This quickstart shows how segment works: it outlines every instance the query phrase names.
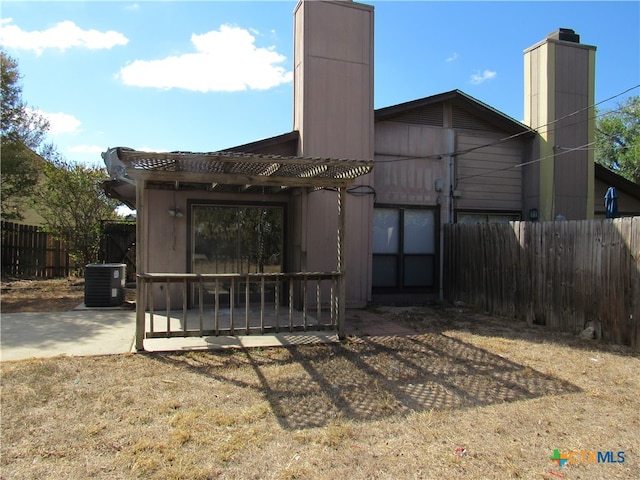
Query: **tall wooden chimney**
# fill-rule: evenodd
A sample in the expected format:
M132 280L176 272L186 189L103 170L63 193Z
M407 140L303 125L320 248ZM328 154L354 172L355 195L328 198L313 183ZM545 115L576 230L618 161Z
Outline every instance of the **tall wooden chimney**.
M579 35L570 29L561 28L524 52L525 88L524 122L539 133L532 160L539 160L526 167L524 174L525 179L524 196L525 208L539 208L540 220L571 219L587 219L593 217L594 193L594 161L593 146L595 131L595 57L596 47L581 44Z
M373 103L374 11L372 6L349 1L304 0L299 2L294 12L294 128L300 135L298 154L302 156L374 160L374 107ZM300 238L294 238L293 266L308 271L330 271L336 268L337 193L329 191L306 191L293 203L294 215L301 223ZM345 252L347 306L364 306L370 298L370 280L371 276L373 195L347 195ZM358 178L357 184L371 187L372 174Z

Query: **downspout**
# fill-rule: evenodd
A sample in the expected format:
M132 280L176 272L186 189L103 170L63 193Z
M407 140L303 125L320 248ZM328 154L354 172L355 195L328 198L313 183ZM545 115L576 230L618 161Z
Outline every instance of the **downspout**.
M455 173L455 132L452 130L448 130L448 147L450 152L449 157L449 169L448 173L449 179L448 186L449 184L449 214L448 223L452 224L455 223L454 207Z
M447 134L447 142L449 154L448 156L447 181L447 194L445 203L446 215L446 224L454 224L454 212L453 203L454 199L453 194L454 186L453 186L455 167L454 163L455 141L455 133L453 129L448 129ZM439 300L442 304L444 301L444 228L440 227L440 251L439 282L440 286L439 291Z

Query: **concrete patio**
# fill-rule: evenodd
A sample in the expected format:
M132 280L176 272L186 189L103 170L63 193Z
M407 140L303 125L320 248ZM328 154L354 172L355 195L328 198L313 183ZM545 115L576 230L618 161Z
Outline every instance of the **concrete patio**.
M101 308L87 308L82 305L73 311L59 312L19 313L2 314L0 329L0 361L7 361L51 357L60 355L83 356L121 354L134 352L135 320L135 311L127 304L123 307ZM208 336L202 337L144 339L145 350L151 352L196 350L241 347L263 347L295 345L313 343L330 343L339 341L335 332L329 331L314 332L310 331L261 335ZM367 310L347 310L346 329L347 336L385 336L406 335L414 332L409 328L390 321L382 316Z

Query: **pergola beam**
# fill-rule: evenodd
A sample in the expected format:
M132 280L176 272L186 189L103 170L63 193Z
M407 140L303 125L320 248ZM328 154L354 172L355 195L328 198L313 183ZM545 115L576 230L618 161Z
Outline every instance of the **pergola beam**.
M178 182L183 183L193 183L239 185L286 187L324 187L337 188L349 186L354 182L355 178L306 177L265 176L235 173L203 173L179 171L162 171L138 169L127 169L127 175L134 180L141 180L172 183Z
M131 150L123 148L116 148L120 161L134 163L152 161L159 166L176 164L186 160L192 162L221 162L233 164L260 164L267 165L278 164L282 166L291 165L313 166L318 165L342 167L346 164L353 166L371 167L372 162L367 160L344 159L312 157L284 157L276 155L226 152L197 153L191 152L150 152Z
M144 180L136 180L136 266L138 272L147 272L146 255L145 220L146 211L144 203L144 198L145 184ZM144 351L144 338L146 326L146 298L145 283L136 277L136 327L135 346L137 351Z
M171 184L177 188L182 183L194 184L279 187L338 188L351 185L357 177L369 173L373 167L373 162L368 160L303 157L286 157L274 155L247 153L225 152L196 153L190 152L146 152L120 147L109 150L104 156L111 173L127 181L141 180Z

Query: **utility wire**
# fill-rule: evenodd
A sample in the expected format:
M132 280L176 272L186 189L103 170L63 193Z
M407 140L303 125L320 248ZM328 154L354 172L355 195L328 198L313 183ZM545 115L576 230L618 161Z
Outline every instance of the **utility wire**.
M587 148L595 144L595 142L591 142L580 146L572 148L564 148L558 152L558 149L554 149L554 153L550 155L526 162L515 165L510 165L500 169L489 170L480 174L466 176L457 178L456 183L461 180L465 180L484 176L526 166L537 163L547 159L557 157L576 151L592 150Z
M463 150L446 153L441 153L424 156L404 156L386 160L376 160L375 164L384 163L393 163L403 161L426 159L440 159L447 156L459 156L484 148L500 144L518 137L532 133L533 131L540 133L540 129L553 125L560 121L576 115L584 111L623 95L635 89L640 88L640 84L638 84L610 97L596 103L575 111L538 127L536 130L532 129L508 136L489 143ZM615 112L609 111L595 116L594 118ZM575 123L562 127L564 128L575 125ZM620 107L614 111L618 111L625 107ZM547 131L541 133L548 133Z
M577 151L594 151L597 149L592 147L597 142L591 142L581 146L571 148L563 147L557 147L554 153L550 155L526 162L514 165L512 165L499 169L493 169L479 174L466 176L457 178L455 182L472 178L480 177L516 168L520 168L529 165L541 162L547 159L557 157L569 153ZM618 149L634 148L634 146L619 146Z

